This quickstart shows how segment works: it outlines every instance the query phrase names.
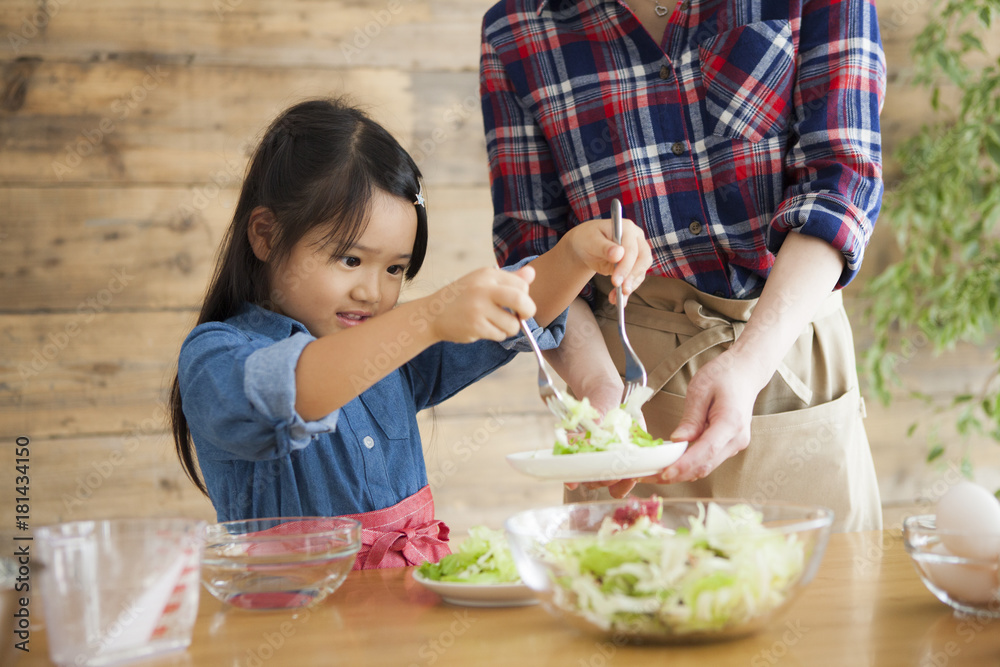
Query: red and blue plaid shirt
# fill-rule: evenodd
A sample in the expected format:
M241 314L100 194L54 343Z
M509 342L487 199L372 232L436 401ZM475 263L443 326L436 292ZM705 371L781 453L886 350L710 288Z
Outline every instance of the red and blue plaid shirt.
M481 91L495 212L494 239L498 260L505 265L549 250L565 231L584 220L609 217L611 198L621 199L625 214L644 229L654 249L653 274L686 280L704 292L734 298L758 296L783 239L790 230L822 238L843 252L846 266L837 286L845 286L858 271L880 207L882 193L879 115L885 91L885 65L873 0L686 0L678 4L658 45L623 2L613 0L505 0L491 8L484 18L481 65Z

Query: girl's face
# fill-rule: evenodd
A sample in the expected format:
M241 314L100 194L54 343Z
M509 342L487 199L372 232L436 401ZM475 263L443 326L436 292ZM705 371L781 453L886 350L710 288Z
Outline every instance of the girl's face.
M370 219L364 232L347 252L334 256L332 246L322 247L321 243L327 229L316 227L294 246L288 258L271 273L271 286L278 311L302 323L314 336L318 337L356 326L394 307L398 299L406 268L409 263L417 232L417 214L413 203L377 190L372 201Z

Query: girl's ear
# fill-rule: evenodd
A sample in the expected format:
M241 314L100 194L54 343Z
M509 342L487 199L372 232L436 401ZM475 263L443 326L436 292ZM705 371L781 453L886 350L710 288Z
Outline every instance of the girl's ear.
M256 257L266 263L270 255L276 231L276 221L271 210L262 206L257 206L251 213L247 231L249 242Z

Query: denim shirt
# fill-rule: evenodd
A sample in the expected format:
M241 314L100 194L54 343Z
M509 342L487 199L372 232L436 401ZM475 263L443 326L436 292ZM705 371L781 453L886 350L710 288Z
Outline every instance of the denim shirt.
M429 348L326 417L308 423L295 410L295 368L303 348L315 339L300 322L248 303L240 313L223 322L207 322L196 327L182 344L178 371L183 409L196 449L199 465L219 521L285 516L336 516L388 508L420 490L428 483L416 415L419 410L436 405L511 360L517 352L531 350L522 333L503 342L481 341L470 344L440 343ZM545 329L528 320L541 348L554 349L563 338L567 312ZM380 361L372 359L373 373ZM330 381L348 381L340 376Z

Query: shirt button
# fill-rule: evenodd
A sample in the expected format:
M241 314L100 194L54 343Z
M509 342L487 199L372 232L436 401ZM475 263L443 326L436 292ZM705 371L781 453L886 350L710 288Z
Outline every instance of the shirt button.
M373 448L375 444L374 439L370 436L364 436L363 442L366 448L371 449Z
M694 235L699 235L702 230L702 223L697 220L692 220L689 226L689 231Z
M680 142L676 142L672 145L671 149L674 154L678 156L682 155L685 151L684 143Z
M668 81L673 78L673 73L672 69L667 65L663 65L660 70L659 75L662 80Z
M690 4L688 0L681 0L683 1L679 4L679 8L681 11L685 11L689 8Z

